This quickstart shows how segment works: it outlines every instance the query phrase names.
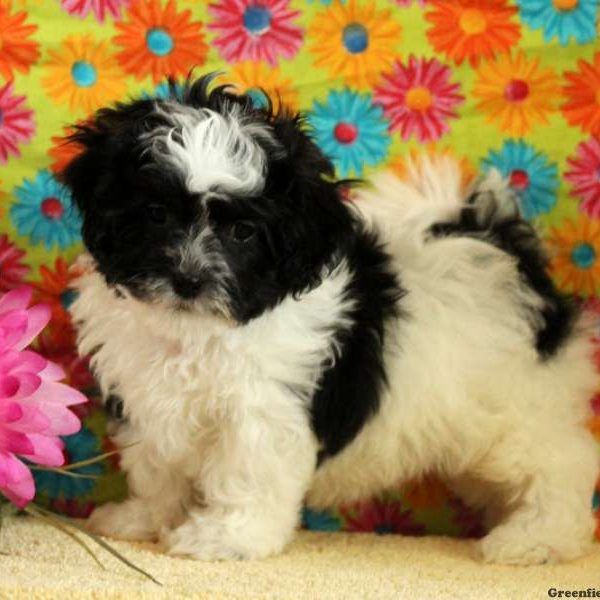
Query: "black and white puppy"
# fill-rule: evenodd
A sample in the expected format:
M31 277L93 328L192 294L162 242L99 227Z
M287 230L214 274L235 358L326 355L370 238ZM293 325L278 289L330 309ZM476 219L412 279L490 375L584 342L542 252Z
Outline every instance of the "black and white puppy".
M161 539L169 552L205 559L256 558L279 552L294 534L303 500L318 508L361 499L429 472L442 476L467 502L487 509L490 531L481 544L487 561L524 564L574 558L592 542L593 521L590 502L599 464L597 447L584 425L597 377L591 365L589 336L570 302L554 290L536 234L519 216L516 203L499 177L491 175L463 199L458 168L449 162L423 163L408 184L384 175L346 204L329 162L306 133L300 116L254 108L249 98L210 88L207 76L164 100L140 100L100 111L72 137L82 150L63 175L83 216L83 237L90 256L90 272L78 280L79 296L72 308L82 353L93 353L93 365L106 396L114 394L124 399L124 419L116 436L130 488L129 500L97 509L89 524L96 532L129 539Z

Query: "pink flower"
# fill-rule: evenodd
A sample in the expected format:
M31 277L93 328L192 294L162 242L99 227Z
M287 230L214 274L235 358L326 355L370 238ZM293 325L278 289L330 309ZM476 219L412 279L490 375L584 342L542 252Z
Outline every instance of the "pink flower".
M35 129L32 110L24 108L25 96L13 96L13 82L10 81L0 88L0 163L6 163L10 155L19 156L20 152L18 148L18 144L30 141L33 136Z
M357 504L351 507L344 507L340 510L345 522L344 529L349 531L374 532L379 534L398 533L405 535L421 535L425 533L424 526L415 522L410 511L405 509L397 502L387 502L377 499L369 502Z
M24 251L18 248L8 240L8 235L0 235L0 292L4 292L19 285L30 270L29 266L25 265L21 261L25 255Z
M596 136L587 141L578 144L576 156L568 159L567 163L570 169L565 173L565 179L573 185L570 195L583 199L579 208L593 218L600 218L600 142Z
M396 4L404 8L410 7L412 3L413 5L413 0L399 0L395 0ZM422 8L426 5L426 0L415 0L414 1L418 3L420 8Z
M464 101L464 97L457 93L460 85L449 82L451 72L449 68L435 59L417 58L411 55L407 64L395 63L392 73L383 74L384 83L375 89L375 103L381 104L385 115L390 121L390 131L400 130L403 140L407 140L414 134L420 142L435 141L449 130L448 119L457 117L455 107Z
M222 0L209 5L209 11L215 20L207 27L219 33L214 42L224 59L231 63L250 59L255 62L264 61L276 66L279 55L289 60L297 53L302 43L302 29L292 24L292 20L301 13L289 9L289 0Z
M67 11L70 15L74 15L85 19L91 9L94 13L96 18L99 22L104 22L107 11L113 18L118 19L120 16L120 10L121 6L126 6L130 0L62 0L62 8Z
M38 464L55 467L64 464L63 443L58 436L72 434L80 430L80 421L67 407L86 402L86 398L75 390L59 382L65 375L61 367L47 360L40 355L24 349L48 323L51 311L45 304L27 308L33 291L28 287L19 287L0 297L0 491L17 506L23 507L35 496L35 487L31 471L18 457Z

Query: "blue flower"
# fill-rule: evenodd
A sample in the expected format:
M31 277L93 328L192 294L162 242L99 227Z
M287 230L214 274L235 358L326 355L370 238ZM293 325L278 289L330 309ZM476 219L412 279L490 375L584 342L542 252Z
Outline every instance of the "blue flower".
M61 250L80 240L81 219L77 210L73 204L68 190L58 182L48 170L41 170L33 180L25 179L21 186L15 188L14 193L17 200L11 208L10 215L14 225L20 235L29 236L31 243L36 244L43 242L49 251L54 245L58 245Z
M69 476L50 471L36 470L34 474L36 489L50 498L64 498L69 499L83 496L92 491L96 483L95 479L79 478ZM74 463L93 458L101 454L98 438L85 426L78 433L62 438L65 443L65 451L69 463ZM86 475L99 476L104 473L105 467L103 463L95 463L73 469L74 473Z
M542 213L549 213L556 203L559 182L557 165L548 161L547 157L530 145L521 140L506 140L499 151L492 150L482 164L486 172L493 168L497 169L509 182L512 189L517 195L521 211L526 219L531 219Z
M558 37L562 46L566 46L572 36L581 45L595 40L597 36L596 25L599 0L517 0L520 10L522 20L533 29L542 29L545 42L549 42L553 37Z
M307 118L314 131L315 138L324 153L332 159L341 176L345 177L352 171L358 176L362 175L364 164L373 166L379 163L386 157L391 140L388 131L388 122L383 116L383 108L372 104L371 94L361 94L347 90L342 91L330 91L325 105L316 100Z
M595 490L592 503L593 503L593 510L597 511L598 510L600 509L600 490Z
M324 511L319 511L304 507L302 515L302 524L304 528L317 531L337 531L341 529L341 523L340 519L330 512Z

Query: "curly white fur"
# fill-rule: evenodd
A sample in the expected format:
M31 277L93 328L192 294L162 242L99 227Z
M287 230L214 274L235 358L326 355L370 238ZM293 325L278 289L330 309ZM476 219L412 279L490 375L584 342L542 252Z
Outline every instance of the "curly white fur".
M590 361L589 333L580 327L552 358L542 363L535 350L530 321L541 299L521 282L511 257L479 240L455 237L424 241L431 223L449 218L460 209L459 173L446 161L436 167L426 164L408 184L386 175L355 199L366 220L378 225L393 255L406 295L401 302L406 317L388 325L385 362L390 384L377 413L343 451L316 469L317 442L310 428L308 408L324 362L337 359L330 326L347 327L348 303L342 292L350 274L343 264L314 290L297 299L288 298L271 311L241 327L223 318L177 314L129 298L117 298L96 272L81 278L74 310L82 353L96 352L92 361L105 391L115 390L124 397L128 421L116 435L119 445L136 444L123 451L123 467L128 473L130 498L121 505L108 504L95 512L89 525L99 533L135 539L161 537L169 552L207 559L262 557L280 551L293 535L303 498L318 508L365 498L405 480L436 472L469 503L486 508L491 532L480 542L485 561L525 564L573 558L583 553L592 541L593 522L590 503L599 463L597 446L585 428L589 399L598 381ZM502 187L491 179L486 185Z

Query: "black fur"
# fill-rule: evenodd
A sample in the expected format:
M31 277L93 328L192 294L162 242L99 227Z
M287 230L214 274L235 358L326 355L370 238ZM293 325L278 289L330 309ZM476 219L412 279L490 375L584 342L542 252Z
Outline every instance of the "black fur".
M254 197L205 197L190 193L174 168L156 161L143 142L146 134L161 126L171 126L156 106L166 113L174 107L167 101L140 100L99 111L89 123L78 127L71 140L83 150L63 172L63 180L70 188L83 217L83 240L109 285L124 287L141 299L152 299L152 283L168 281L171 289L183 302L212 294L210 275L184 276L168 250L198 223L209 223L214 247L234 276L217 290L225 299L232 317L242 325L273 307L286 296L296 296L318 285L327 273L345 259L354 276L344 293L356 303L349 318L355 323L350 329L334 332L341 353L334 367L326 366L312 408L312 425L322 445L322 458L334 455L349 443L379 406L380 395L386 380L382 356L386 322L396 314L402 293L385 252L379 245L375 235L366 233L349 204L342 201L342 189L348 182L333 182L334 169L309 136L300 115L254 108L249 97L231 95L224 86L209 91L210 75L181 89L172 87L170 102L230 115L234 106L243 119L269 128L276 143L259 140L267 157L264 189ZM238 239L241 230L245 241Z
M543 325L536 331L536 348L541 358L545 359L554 355L570 334L578 313L578 308L573 298L559 291L554 284L548 272L548 260L541 241L533 226L516 212L511 215L499 216L496 201L490 197L490 191L479 194L473 194L461 210L458 219L454 222L435 224L431 229L433 236L464 235L488 241L517 259L518 269L526 283L544 300L544 307L540 314Z
M339 250L353 235L354 220L350 211L340 200L339 183L332 181L334 169L304 130L302 117L283 110L275 115L270 107L255 109L249 97L230 94L224 86L208 90L212 76L206 76L181 90L173 87L171 100L199 109L204 108L226 114L236 105L246 121L254 121L270 128L279 146L263 145L269 161L265 188L257 198L228 197L226 202L210 201L208 215L201 214L199 198L189 193L180 177L154 161L141 140L144 134L165 125L165 118L155 110L157 106L169 111L168 101L140 100L99 111L89 124L79 126L70 141L83 148L83 152L69 164L62 175L83 215L83 240L109 285L122 285L139 297L145 297L149 283L158 279L170 280L174 290L184 300L211 286L209 281L182 281L175 263L165 250L205 216L211 220L236 283L227 290L233 317L243 323L278 303L286 294L297 294L318 284L326 267L337 259ZM244 221L257 227L257 235L242 247L231 239L231 225ZM166 223L152 223L147 210L156 206L167 212Z
M404 293L391 266L389 256L379 244L374 234L360 231L345 255L348 265L354 276L345 291L345 296L356 304L349 316L354 324L349 330L338 331L336 337L341 351L335 366L328 368L323 375L319 391L314 398L312 413L313 428L322 446L319 456L319 461L336 454L351 442L367 421L379 409L381 393L387 382L383 356L385 328L389 320L399 315L399 301Z

